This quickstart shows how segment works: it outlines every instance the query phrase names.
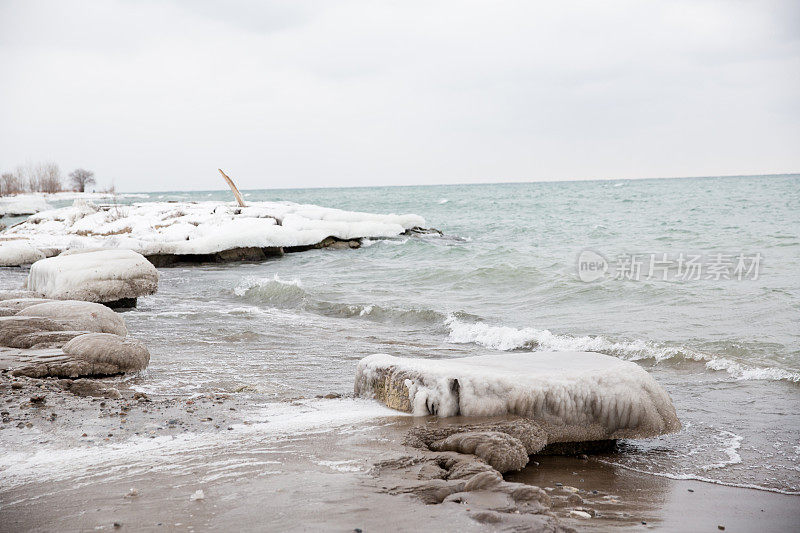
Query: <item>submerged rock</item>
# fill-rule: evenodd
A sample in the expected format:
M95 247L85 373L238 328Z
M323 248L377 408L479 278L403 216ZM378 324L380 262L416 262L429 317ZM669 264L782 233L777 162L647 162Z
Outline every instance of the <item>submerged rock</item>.
M141 255L130 250L115 249L66 252L58 256L38 261L32 265L27 282L27 288L47 298L62 300L78 300L90 302L109 303L129 300L155 293L158 286L158 273L154 266Z
M528 354L514 353L441 360L400 358L378 353L363 359L358 364L355 385L355 395L376 398L390 407L420 415L457 416L485 416L518 415L535 421L547 435L547 443L593 441L650 437L681 429L672 402L665 390L644 370L634 363L592 352L536 352Z

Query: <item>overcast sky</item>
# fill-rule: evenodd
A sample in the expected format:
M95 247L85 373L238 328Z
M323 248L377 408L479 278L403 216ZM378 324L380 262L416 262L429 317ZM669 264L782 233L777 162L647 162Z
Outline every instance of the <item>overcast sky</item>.
M7 171L28 161L54 160L65 173L79 166L95 170L100 187L113 183L123 191L225 188L215 169L222 167L243 188L458 183L776 173L800 170L800 1L663 1L544 2L522 1L218 1L0 1L0 171Z

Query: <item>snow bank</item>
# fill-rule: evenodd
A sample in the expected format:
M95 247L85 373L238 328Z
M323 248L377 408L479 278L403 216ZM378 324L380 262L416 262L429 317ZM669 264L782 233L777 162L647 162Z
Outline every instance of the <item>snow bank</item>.
M242 208L231 203L215 202L157 202L126 205L98 205L77 199L72 206L41 212L7 231L9 235L28 238L35 247L61 250L87 248L120 248L133 250L146 256L167 254L178 255L207 255L237 248L277 248L314 246L329 237L346 240L368 237L392 237L425 223L424 219L416 215L384 215L356 212L288 202L258 202Z
M441 417L518 415L532 419L544 429L548 436L548 443L588 441L648 437L676 431L680 425L668 393L645 371L634 363L591 352L535 352L530 354L514 353L441 360L398 358L382 353L363 358L358 364L355 386L356 395L375 397L390 407L420 415L434 414Z
M51 207L45 200L43 196L39 195L18 195L0 198L0 217L7 216L17 216L28 215L51 209Z
M29 244L25 241L8 241L0 243L0 266L19 266L31 264L45 258L45 253Z
M133 299L156 292L158 284L158 273L154 266L141 255L130 250L79 250L74 252L65 252L58 256L38 261L31 266L27 282L27 288L47 298L64 300L65 299L105 303L128 299Z

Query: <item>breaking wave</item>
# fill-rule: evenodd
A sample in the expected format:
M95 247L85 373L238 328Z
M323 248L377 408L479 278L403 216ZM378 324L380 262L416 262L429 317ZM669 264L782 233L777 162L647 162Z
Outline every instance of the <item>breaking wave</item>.
M411 325L425 324L426 325L441 326L447 318L445 314L429 309L409 309L382 306L368 303L357 304L331 301L319 297L304 288L299 280L284 280L275 275L272 279L250 278L243 281L234 289L234 293L252 304L287 309L302 310L326 316L346 318L360 318L381 322L388 322Z
M704 353L684 347L673 347L650 341L635 340L631 341L614 341L601 336L575 336L556 334L546 329L524 328L520 329L504 326L492 326L482 322L467 322L455 316L447 316L446 323L449 329L449 341L453 343L472 343L502 351L522 350L541 351L593 351L633 361L640 360L652 360L659 362L675 359L691 360L705 363L707 369L724 371L738 380L762 380L800 382L800 374L775 367L756 367L739 363L725 357Z

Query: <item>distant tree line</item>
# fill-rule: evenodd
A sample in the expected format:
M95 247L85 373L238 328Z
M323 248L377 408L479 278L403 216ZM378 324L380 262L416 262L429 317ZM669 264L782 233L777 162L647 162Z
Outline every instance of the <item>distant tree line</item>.
M42 162L44 163L29 164L18 167L12 172L7 172L0 175L0 196L12 195L29 192L55 193L66 190L85 192L86 188L96 183L93 172L80 168L75 170L68 175L69 179L66 186L58 165L52 162Z

